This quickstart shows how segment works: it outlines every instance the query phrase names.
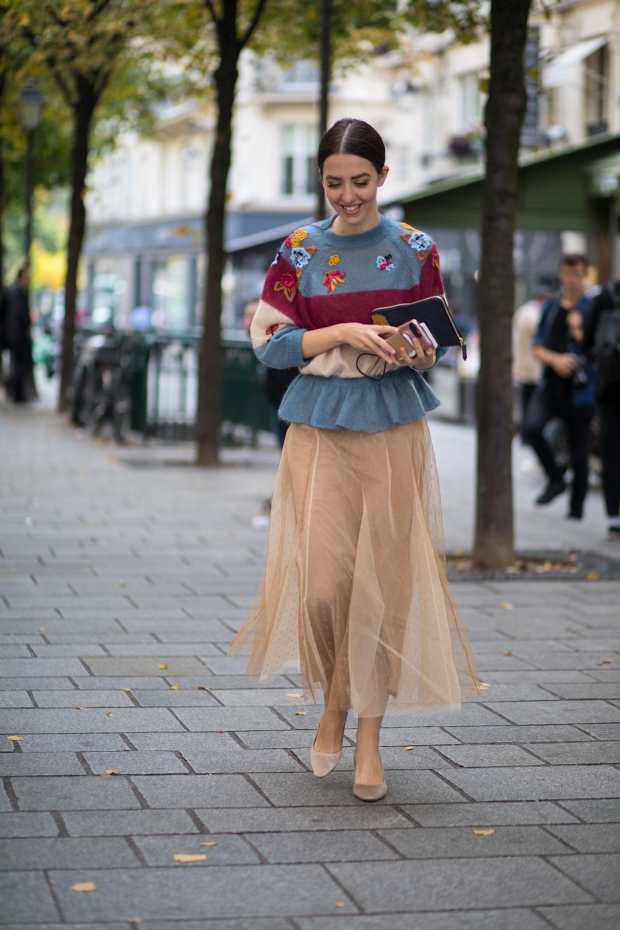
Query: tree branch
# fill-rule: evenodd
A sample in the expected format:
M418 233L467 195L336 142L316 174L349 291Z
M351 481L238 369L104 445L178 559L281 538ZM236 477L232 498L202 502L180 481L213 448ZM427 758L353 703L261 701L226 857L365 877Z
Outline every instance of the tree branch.
M250 39L256 28L259 22L266 5L267 0L257 0L253 15L249 24L246 30L238 40L237 45L240 52L243 49Z
M213 0L204 0L206 6L212 18L214 24L217 28L219 25L219 21L216 10L214 5Z

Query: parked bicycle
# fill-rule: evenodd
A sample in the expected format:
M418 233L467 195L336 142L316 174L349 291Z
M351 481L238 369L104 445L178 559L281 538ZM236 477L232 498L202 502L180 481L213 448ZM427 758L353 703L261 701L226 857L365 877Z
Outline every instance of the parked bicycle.
M133 370L133 350L134 336L113 331L106 334L87 335L79 348L74 372L71 417L73 423L88 430L93 435L98 435L106 423L110 425L114 439L118 443L125 443L130 424L131 408L131 377Z

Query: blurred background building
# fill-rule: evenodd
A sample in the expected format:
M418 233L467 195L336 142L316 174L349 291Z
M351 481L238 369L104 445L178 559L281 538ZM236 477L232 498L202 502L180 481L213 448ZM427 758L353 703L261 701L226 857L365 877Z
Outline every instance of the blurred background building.
M386 138L391 177L382 192L384 208L428 229L440 241L448 290L458 315L474 324L476 291L472 273L478 266L478 216L483 140L483 117L488 55L487 40L460 46L450 35L411 34L403 37L398 50L369 55L368 63L334 75L330 107L330 122L348 114L370 120ZM207 184L207 162L213 130L213 115L206 103L190 100L158 110L156 130L147 138L127 133L114 152L99 162L93 171L88 202L89 229L86 250L86 306L94 323L112 315L121 326L135 306L150 306L156 326L170 330L193 329L199 322L204 271L202 218ZM620 153L620 4L615 0L575 0L555 6L553 16L533 15L527 52L528 106L522 138L522 154L543 167L553 157L578 152L560 164L566 178L555 199L565 201L575 191L574 209L570 214L554 216L554 205L529 215L517 238L518 297L524 298L538 276L554 274L561 249L593 251L600 275L611 269L617 247L617 212ZM256 297L266 267L278 242L293 227L313 214L316 175L318 67L302 60L287 68L247 51L243 56L235 122L227 233L228 268L224 279L226 332L239 331L245 304ZM587 199L576 195L585 184L591 197L604 199L607 246L600 244ZM552 185L557 163L552 161L550 172L537 169L534 195Z

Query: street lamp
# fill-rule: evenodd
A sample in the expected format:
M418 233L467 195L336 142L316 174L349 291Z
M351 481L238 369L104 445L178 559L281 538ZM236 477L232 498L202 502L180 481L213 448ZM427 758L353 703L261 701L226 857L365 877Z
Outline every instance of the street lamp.
M24 260L29 264L32 239L33 215L34 165L34 133L40 122L44 100L43 96L35 85L29 81L24 87L20 96L20 122L26 134L25 185L25 207L26 219L24 243Z

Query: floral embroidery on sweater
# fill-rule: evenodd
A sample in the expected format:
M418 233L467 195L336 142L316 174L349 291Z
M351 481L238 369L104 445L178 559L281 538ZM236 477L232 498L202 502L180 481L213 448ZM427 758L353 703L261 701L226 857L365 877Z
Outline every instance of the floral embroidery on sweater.
M292 303L296 295L297 289L296 279L294 275L289 272L285 272L279 280L275 284L273 289L277 292L282 292L288 301Z
M376 259L376 265L379 270L384 271L393 271L395 267L391 253L384 255L378 255Z
M291 261L296 270L297 278L300 278L304 268L317 251L316 247L309 246L306 248L298 246L291 249Z
M301 244L309 235L308 231L302 228L298 228L291 233L287 238L284 243L287 248L298 248Z
M432 241L428 235L417 229L410 227L411 232L405 232L401 234L401 238L404 239L415 252L417 260L422 264L430 254L432 247Z
M324 275L323 284L331 294L335 291L337 287L344 283L346 276L346 272L339 270L334 271L329 271Z
M341 260L341 259L340 255L336 254L331 254L328 259L328 263L330 266L334 266L339 264Z

